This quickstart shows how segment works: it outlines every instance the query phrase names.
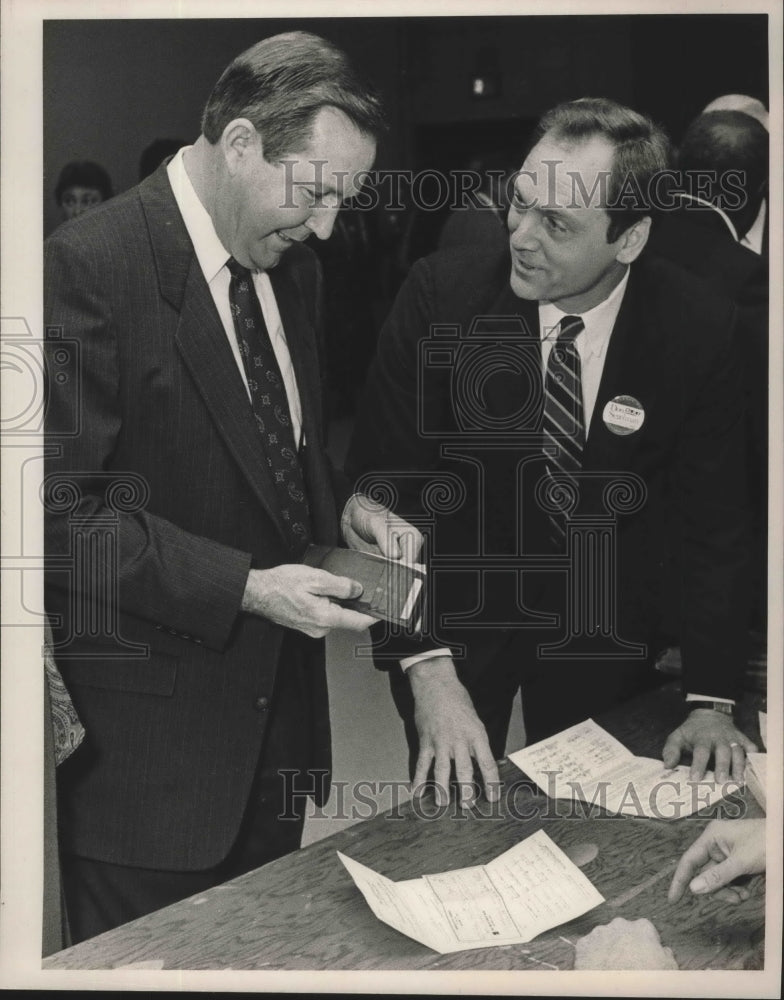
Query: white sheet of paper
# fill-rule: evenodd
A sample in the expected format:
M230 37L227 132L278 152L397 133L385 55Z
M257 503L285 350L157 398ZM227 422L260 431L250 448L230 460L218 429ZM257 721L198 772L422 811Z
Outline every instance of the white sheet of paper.
M544 831L540 830L486 865L454 870L396 883L337 851L339 857L377 918L402 933L442 954L468 949L527 942L541 933L577 917L603 902L603 897Z
M745 778L749 788L761 807L766 811L767 803L767 753L749 752L746 758Z
M636 756L590 718L544 741L508 755L509 759L529 776L551 798L587 801L614 813L672 820L691 814L713 804L740 786L736 783L717 784L713 772L707 772L700 782L689 781L689 768L681 765L673 769L665 769L661 761Z
M762 743L764 748L767 749L767 713L760 711L758 713L760 734Z

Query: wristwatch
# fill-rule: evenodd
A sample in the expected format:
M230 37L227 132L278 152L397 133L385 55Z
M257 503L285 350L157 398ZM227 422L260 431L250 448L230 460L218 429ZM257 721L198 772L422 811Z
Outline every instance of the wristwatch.
M721 702L706 700L692 700L686 702L686 706L689 711L696 709L707 709L719 712L726 715L733 716L733 704L725 702Z

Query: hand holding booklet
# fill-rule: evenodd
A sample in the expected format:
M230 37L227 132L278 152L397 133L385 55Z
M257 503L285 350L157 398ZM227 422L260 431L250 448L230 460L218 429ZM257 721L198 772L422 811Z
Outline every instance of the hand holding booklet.
M353 549L315 545L309 545L302 560L306 565L322 569L335 575L351 578L362 584L363 590L359 597L335 601L342 606L381 620L386 620L417 631L421 618L421 610L425 595L426 569L422 566L388 559L382 556Z
M539 830L487 864L396 882L338 852L339 857L377 918L401 933L442 954L471 949L528 942L545 931L574 919L604 902L603 897L577 867L543 830Z
M737 782L718 783L710 770L701 781L690 781L688 766L666 769L661 760L638 757L592 720L588 719L551 737L509 755L509 759L532 779L552 799L578 799L595 804L612 813L670 819L686 816L711 805L740 788Z

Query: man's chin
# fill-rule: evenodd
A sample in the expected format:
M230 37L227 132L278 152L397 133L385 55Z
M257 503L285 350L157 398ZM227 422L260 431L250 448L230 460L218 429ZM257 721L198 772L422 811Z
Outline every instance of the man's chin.
M537 300L542 298L540 291L533 282L523 277L512 267L510 278L510 285L513 292L517 297L527 300Z

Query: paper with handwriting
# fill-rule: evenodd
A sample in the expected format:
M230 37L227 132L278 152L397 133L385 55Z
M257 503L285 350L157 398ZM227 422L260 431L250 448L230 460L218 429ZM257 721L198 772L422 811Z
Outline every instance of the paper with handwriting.
M395 882L337 851L339 857L377 918L401 933L442 954L471 949L527 942L547 930L574 919L603 902L603 897L544 831L539 830L487 864Z
M710 806L741 787L736 781L716 782L713 772L707 771L701 781L690 781L688 767L683 765L670 769L665 768L661 760L638 757L590 718L553 736L509 755L509 759L532 779L550 798L579 800L597 805L608 812L662 819L678 819Z

